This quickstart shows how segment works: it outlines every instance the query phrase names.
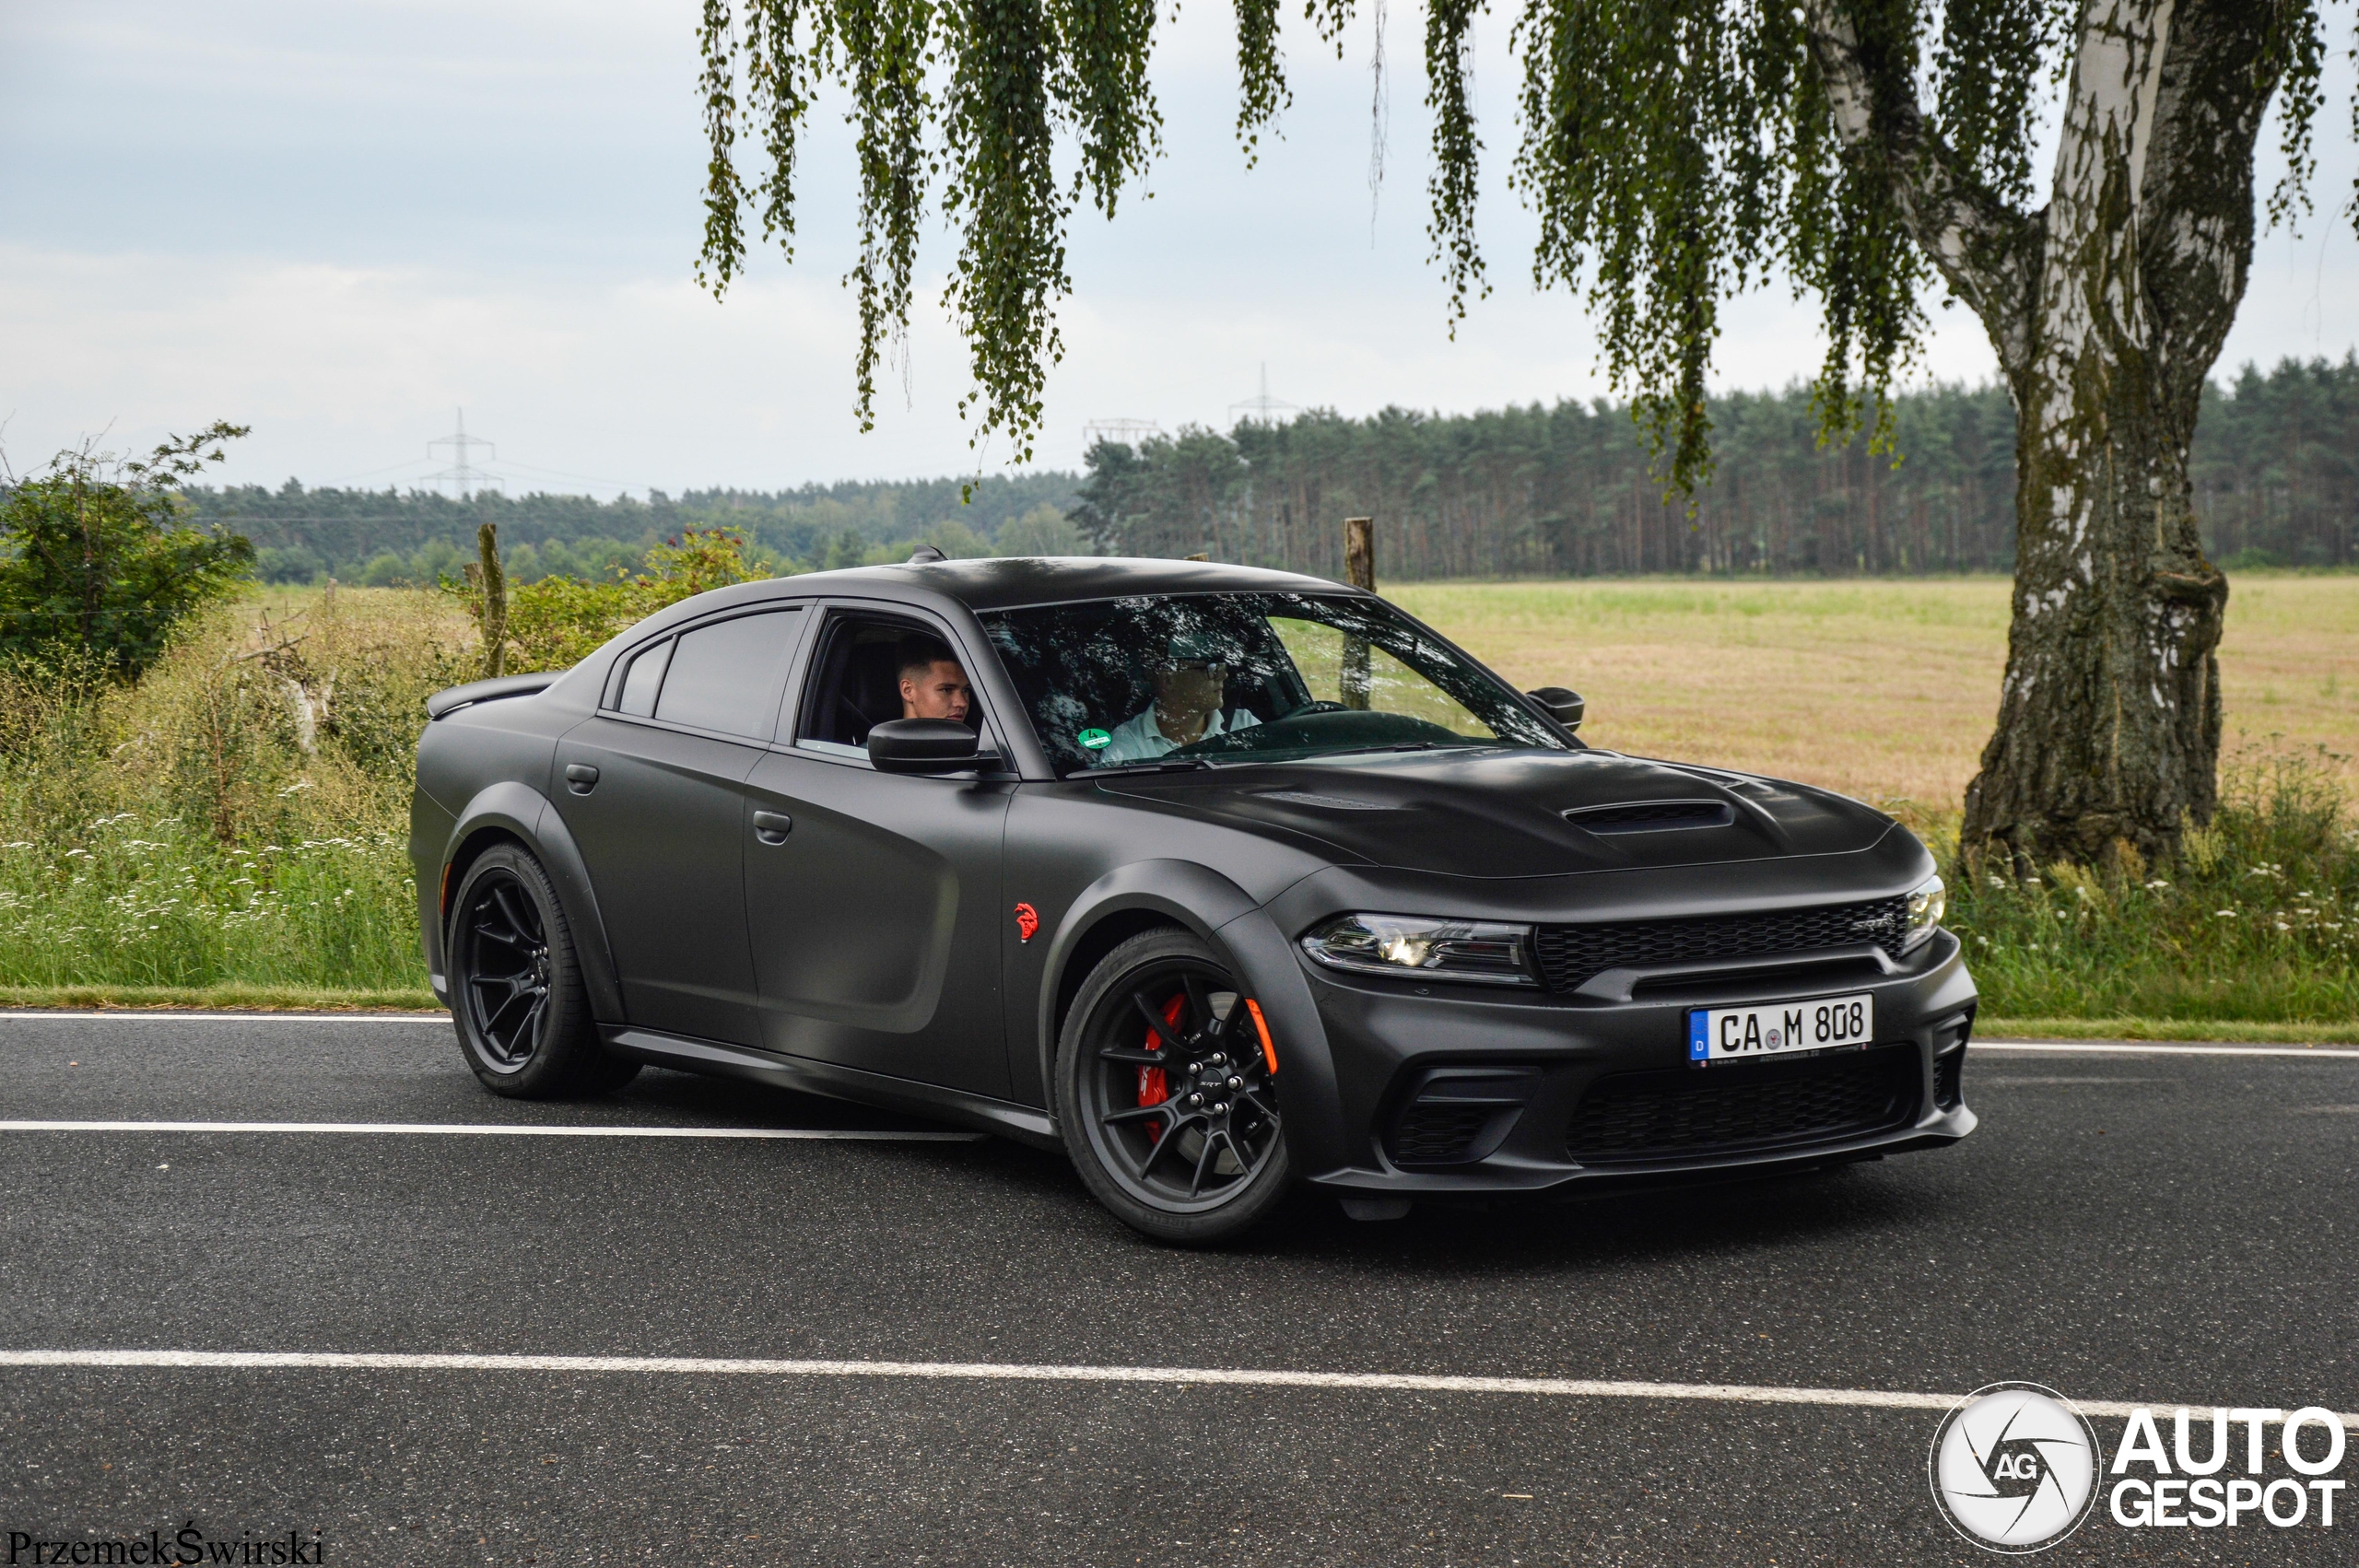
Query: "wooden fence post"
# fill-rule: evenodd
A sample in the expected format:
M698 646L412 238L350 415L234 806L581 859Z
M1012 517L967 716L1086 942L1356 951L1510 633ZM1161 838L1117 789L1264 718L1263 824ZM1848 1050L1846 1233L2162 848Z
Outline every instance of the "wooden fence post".
M1365 638L1346 635L1343 644L1338 698L1346 709L1366 710L1370 707L1372 682L1368 644ZM1370 516L1344 519L1344 554L1347 579L1351 585L1372 592L1375 588L1373 520Z
M484 678L494 678L503 674L507 613L505 580L498 549L496 523L486 521L478 529L479 566L484 602L483 626Z

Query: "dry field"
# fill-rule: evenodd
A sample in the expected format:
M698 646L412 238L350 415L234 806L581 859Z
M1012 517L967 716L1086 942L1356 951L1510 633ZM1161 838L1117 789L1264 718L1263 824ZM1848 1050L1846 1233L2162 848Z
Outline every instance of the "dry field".
M1825 785L1867 800L1906 799L1934 812L1955 809L1992 725L2005 652L2009 582L1989 579L1733 582L1646 579L1394 586L1384 592L1526 687L1559 683L1581 691L1590 704L1583 736L1614 749L1733 766ZM2253 573L2234 578L2221 656L2228 748L2270 742L2359 752L2359 577Z

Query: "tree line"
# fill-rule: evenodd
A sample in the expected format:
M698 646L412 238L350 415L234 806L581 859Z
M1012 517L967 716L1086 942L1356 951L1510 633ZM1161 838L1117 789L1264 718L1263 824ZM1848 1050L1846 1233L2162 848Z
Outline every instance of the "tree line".
M191 519L201 527L242 534L254 544L257 571L265 580L300 582L329 579L374 585L431 581L464 568L482 522L496 523L511 576L524 582L553 576L604 579L638 568L649 548L690 532L731 528L745 537L749 558L769 572L815 569L906 556L909 541L937 537L951 554L979 556L1023 544L1047 553L1080 548L1062 517L1073 503L1076 475L1054 473L901 482L848 482L774 492L714 489L599 499L586 496L481 491L464 498L424 491L311 488L291 478L281 486L190 487L184 493Z
M1106 441L1092 449L1073 521L1102 548L1120 554L1211 556L1342 578L1342 516L1378 517L1383 574L1391 579L1674 573L1911 574L2012 569L2014 558L2014 416L2003 389L1938 387L1894 399L1891 452L1872 452L1866 439L1822 446L1808 388L1711 399L1715 471L1688 504L1668 496L1626 404L1567 402L1446 417L1392 408L1361 420L1317 410L1283 424L1241 424L1226 435L1196 427L1133 447ZM2248 364L2231 385L2207 387L2189 467L2209 553L2229 566L2350 566L2359 557L2359 357L2339 362L2285 360L2265 375Z
M463 569L480 522L495 521L515 579L606 578L636 569L651 546L692 530L735 528L762 570L816 569L902 557L921 539L958 556L1089 550L1169 557L1192 554L1342 578L1340 518L1379 517L1383 574L1390 579L1643 573L1910 574L2012 569L2014 546L2013 413L2001 388L1938 387L1895 399L1892 453L1871 452L1865 439L1822 447L1806 389L1712 399L1717 469L1689 509L1666 496L1626 404L1569 402L1451 416L1391 409L1361 420L1316 410L1282 424L1241 424L1226 434L1195 427L1135 446L1099 443L1082 474L1056 472L981 478L962 505L959 479L846 483L769 493L719 489L616 497L486 492L466 499L423 492L250 486L185 490L192 522L251 538L261 576L277 581L429 582ZM2359 357L2252 368L2207 389L2189 467L2209 553L2231 568L2359 564Z

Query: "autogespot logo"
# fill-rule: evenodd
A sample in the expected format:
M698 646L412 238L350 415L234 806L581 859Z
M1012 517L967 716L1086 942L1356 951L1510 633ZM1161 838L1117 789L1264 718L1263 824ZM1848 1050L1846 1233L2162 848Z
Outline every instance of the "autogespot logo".
M1970 1395L1944 1418L1933 1439L1929 1467L1932 1493L1945 1518L1966 1539L1989 1550L2010 1553L2037 1552L2069 1537L2087 1517L2094 1505L2102 1457L2094 1426L2060 1395L2038 1384L2009 1383L1989 1386Z

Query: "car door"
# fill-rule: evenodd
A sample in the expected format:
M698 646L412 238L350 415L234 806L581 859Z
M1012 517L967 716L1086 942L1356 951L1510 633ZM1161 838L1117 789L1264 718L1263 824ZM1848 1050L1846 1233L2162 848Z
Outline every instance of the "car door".
M745 1045L759 1044L757 991L745 925L742 890L746 781L773 731L784 674L809 615L799 606L769 607L696 624L632 650L617 662L599 713L564 735L557 747L552 794L590 872L630 1023L659 1031Z
M757 762L748 779L745 908L761 1000L763 1042L772 1050L1003 1099L1008 1082L1000 999L1001 840L1014 779L879 774L859 744L866 724L899 716L898 696L863 650L909 635L942 639L967 661L974 653L933 621L847 605L827 610L795 696L782 713L780 741Z

